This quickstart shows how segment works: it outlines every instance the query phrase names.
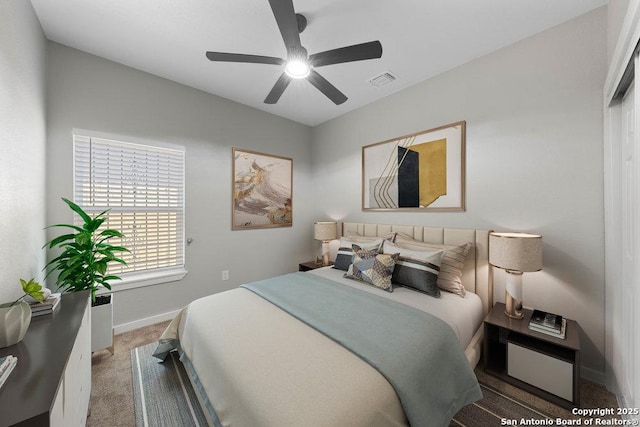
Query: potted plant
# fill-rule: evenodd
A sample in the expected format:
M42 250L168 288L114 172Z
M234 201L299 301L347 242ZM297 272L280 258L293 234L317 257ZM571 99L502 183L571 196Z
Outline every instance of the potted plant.
M54 272L58 273L55 285L60 292L77 292L87 290L91 292L92 308L92 351L112 346L113 325L111 295L106 296L106 307L100 297L96 299L96 292L103 287L111 291L110 281L121 280L119 276L108 274L108 265L113 262L127 264L115 254L119 252L129 252L125 247L112 245L108 241L113 238L122 238L123 234L119 231L111 229L100 229L106 218L106 210L92 217L79 206L70 200L61 198L84 221L81 226L70 224L56 224L46 228L59 227L70 229L69 233L63 234L46 243L44 247L61 249L61 253L45 265L46 274L45 278Z
M24 294L14 302L0 305L0 348L11 346L21 341L26 333L31 321L31 308L29 304L23 300L24 297L29 296L38 302L42 302L46 296L41 287L33 278L28 282L20 278L20 280Z

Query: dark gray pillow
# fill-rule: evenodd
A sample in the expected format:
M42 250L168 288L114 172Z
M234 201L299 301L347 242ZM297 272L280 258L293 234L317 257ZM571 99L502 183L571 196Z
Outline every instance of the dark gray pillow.
M431 262L420 261L410 258L400 256L396 261L395 268L393 272L392 279L393 283L414 289L436 298L440 298L441 294L437 282L439 267Z
M384 242L383 253L399 253L399 257L396 262L391 281L395 284L411 288L436 298L441 296L440 290L437 283L441 263L444 251L440 250L434 250L422 251L406 249L400 247L389 242Z

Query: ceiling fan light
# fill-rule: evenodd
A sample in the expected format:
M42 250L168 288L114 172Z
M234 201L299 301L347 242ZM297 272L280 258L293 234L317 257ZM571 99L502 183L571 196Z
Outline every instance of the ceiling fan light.
M285 69L285 73L290 77L296 79L302 79L307 77L310 73L310 68L309 64L305 61L299 60L291 60L286 63Z

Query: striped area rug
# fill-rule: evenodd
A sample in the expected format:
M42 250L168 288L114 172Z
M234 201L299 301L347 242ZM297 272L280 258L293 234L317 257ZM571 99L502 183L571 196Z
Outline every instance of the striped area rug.
M206 426L207 422L185 370L176 353L172 351L164 363L159 363L151 356L156 344L151 344L131 350L131 354L136 420L136 427L153 426ZM480 379L483 395L483 399L460 410L451 422L450 427L466 426L471 427L489 427L500 426L503 419L513 420L530 419L542 420L553 419L554 415L543 413L541 409L537 409L482 383L482 375L478 375Z
M480 384L484 398L461 409L450 423L450 427L458 426L479 427L502 426L502 420L549 420L553 418L535 409L489 387L481 383Z
M151 356L157 344L150 344L131 350L131 357L134 403L137 427L158 426L174 427L179 426L207 426L207 422L185 370L176 352L171 352L163 363L159 363L157 359Z

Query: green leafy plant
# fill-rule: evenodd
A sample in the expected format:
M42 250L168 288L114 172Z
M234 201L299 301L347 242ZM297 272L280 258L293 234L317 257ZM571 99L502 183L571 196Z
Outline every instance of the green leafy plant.
M120 238L124 235L117 230L107 229L99 231L100 227L106 219L105 214L109 211L106 210L97 215L92 217L76 204L67 199L61 198L69 207L80 216L84 223L80 226L69 224L56 224L46 228L59 227L71 229L70 233L61 235L46 243L44 247L61 249L62 253L45 265L47 272L45 278L54 272L59 272L55 284L63 292L77 292L90 289L92 301L95 301L95 293L103 286L110 290L110 281L121 279L117 276L107 274L108 263L115 262L127 265L125 261L116 256L116 252L130 252L126 248L109 244L108 240L116 237Z
M24 294L10 305L11 306L15 305L25 297L30 295L35 301L42 302L44 299L44 292L42 291L42 287L39 283L35 282L33 278L28 281L21 279L20 280Z

